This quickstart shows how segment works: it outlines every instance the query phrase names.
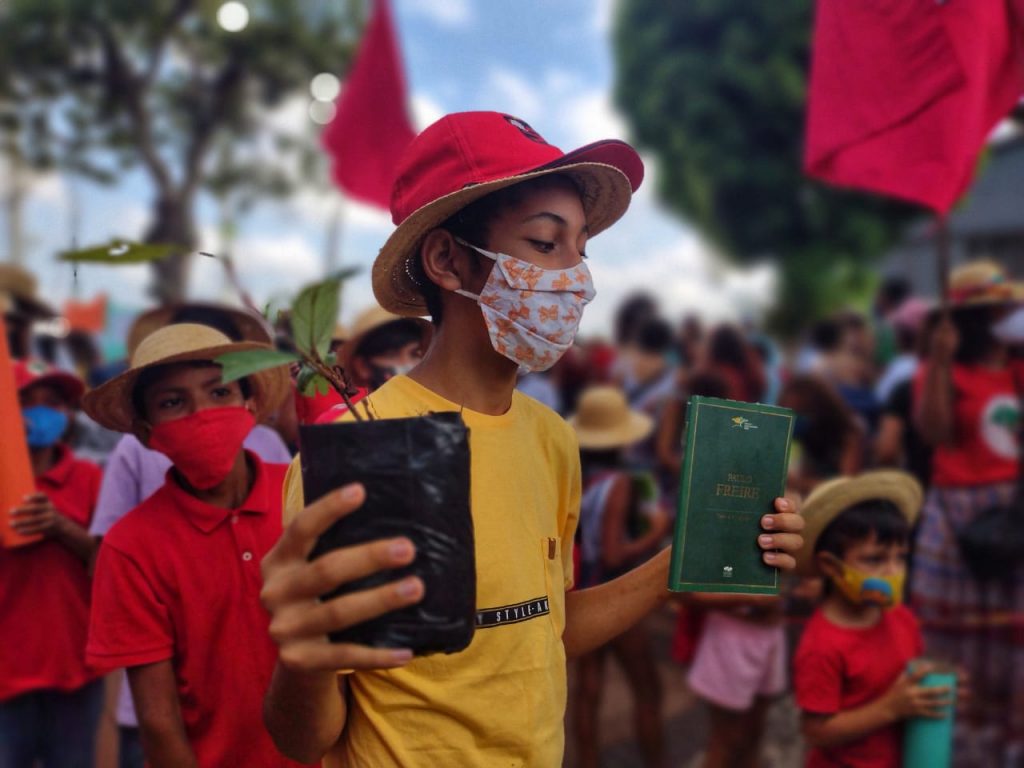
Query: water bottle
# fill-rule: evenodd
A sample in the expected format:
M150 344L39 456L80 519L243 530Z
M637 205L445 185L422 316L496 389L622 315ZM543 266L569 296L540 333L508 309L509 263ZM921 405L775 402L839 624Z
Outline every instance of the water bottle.
M909 719L905 722L904 733L903 768L949 768L952 764L952 748L957 675L956 670L947 665L939 665L923 677L919 684L925 687L949 687L952 698L951 704L945 709L945 716L940 719L919 717ZM914 670L912 661L908 671Z

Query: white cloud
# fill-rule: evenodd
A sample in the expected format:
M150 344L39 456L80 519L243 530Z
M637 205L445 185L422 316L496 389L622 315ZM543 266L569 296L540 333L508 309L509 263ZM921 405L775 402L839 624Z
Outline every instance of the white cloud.
M417 92L412 95L411 111L415 130L422 130L440 118L446 113L439 103L421 92Z
M614 12L615 0L596 0L594 3L594 8L591 20L592 28L600 35L607 35L611 28L612 19Z
M469 26L473 20L473 13L469 0L401 0L400 7L408 10L412 13L428 19L441 26L453 28L463 28Z
M544 131L542 118L546 114L545 106L552 104L546 97L543 89L531 83L513 71L499 66L489 70L484 90L491 102L491 107L513 114L535 125L543 135Z

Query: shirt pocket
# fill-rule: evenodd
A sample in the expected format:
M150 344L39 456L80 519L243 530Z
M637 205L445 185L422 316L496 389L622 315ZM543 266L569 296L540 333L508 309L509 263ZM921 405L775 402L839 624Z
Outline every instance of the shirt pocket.
M545 577L545 582L549 611L549 617L556 635L561 640L565 627L565 596L564 575L562 557L562 541L556 537L543 537L540 542L541 554Z

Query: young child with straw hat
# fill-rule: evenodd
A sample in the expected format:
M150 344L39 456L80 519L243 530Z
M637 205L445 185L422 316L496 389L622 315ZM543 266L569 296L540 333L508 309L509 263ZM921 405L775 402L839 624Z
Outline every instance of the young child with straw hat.
M163 485L172 462L164 454L146 447L134 434L129 432L121 436L105 463L97 509L88 532L99 541L122 518ZM129 328L126 346L129 358L145 338L167 325L179 323L194 323L217 329L234 341L246 341L270 344L273 340L271 331L262 318L244 309L213 303L190 302L154 308L139 315ZM142 768L143 760L137 717L132 705L131 690L123 674L120 692L109 716L117 723L119 732L119 752L122 768ZM286 464L292 459L285 442L275 429L260 423L255 425L243 443L244 448L256 454L266 464Z
M356 484L304 508L298 471L288 480L286 509L294 518L264 564L264 600L280 655L265 707L268 726L282 750L301 759L329 758L345 767L559 765L563 757L567 659L593 650L636 623L667 596L668 551L611 582L571 593L573 541L580 501L580 467L575 435L555 413L515 391L517 372L549 369L572 345L584 306L595 296L585 257L587 243L624 214L644 172L638 154L624 142L607 139L564 154L519 118L493 111L446 115L416 137L404 153L393 188L392 213L397 226L376 258L371 281L380 306L402 316L432 315L436 333L423 361L406 376L396 376L367 398L380 418L410 417L429 412L460 412L469 428L471 487L477 570L477 630L469 648L455 655L412 659L410 651L328 643L325 634L422 600L423 584L414 576L318 604L316 597L351 579L410 563L416 555L411 541L403 537L350 547L308 564L306 558L321 531L362 503L364 491ZM773 566L787 567L800 541L801 519L781 500L765 522L775 526L765 556ZM519 621L503 621L522 606L538 606Z
M808 622L794 660L794 684L797 703L803 712L803 733L811 749L807 762L809 768L848 766L871 768L898 768L901 764L901 723L909 717L942 717L950 697L949 689L921 687L920 680L932 669L928 663L919 663L908 673L908 663L921 655L924 649L920 628L912 612L902 604L908 539L922 504L922 488L911 474L894 470L880 470L826 481L810 494L803 506L807 547L797 555L797 574L805 577L824 576L827 581L825 599Z
M267 634L268 620L259 603L260 559L281 534L281 491L285 466L266 464L242 445L255 423L277 408L290 389L284 369L261 372L225 385L216 358L226 352L270 348L257 342L235 342L209 326L185 323L166 326L141 340L127 371L84 396L83 407L94 420L111 430L134 433L144 444L165 454L173 462L162 487L119 521L105 534L96 566L87 659L97 670L127 669L147 763L156 766L286 766L295 764L277 754L262 724L260 702L272 671L275 653Z

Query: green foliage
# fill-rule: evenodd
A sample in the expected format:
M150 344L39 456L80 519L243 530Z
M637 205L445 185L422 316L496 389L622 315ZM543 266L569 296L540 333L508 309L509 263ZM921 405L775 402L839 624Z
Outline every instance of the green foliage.
M258 372L283 365L288 365L300 360L299 355L270 349L257 349L228 353L220 356L215 360L222 365L222 379L225 383L237 380Z
M85 262L112 265L146 263L163 259L177 250L175 246L160 244L140 244L126 240L114 239L109 244L81 249L64 251L58 254L58 260L68 262L80 263Z
M338 314L340 281L331 279L306 287L297 297L292 307L291 318L293 338L297 348L307 355L323 360L329 353L331 341Z
M297 362L301 363L296 380L297 387L303 395L326 395L337 383L328 379L324 372L333 377L337 360L330 348L332 337L339 311L339 290L343 282L359 273L358 267L337 271L332 277L305 287L293 301L290 312L293 336L298 353L283 352L275 350L252 350L227 353L216 358L223 368L223 379L226 383L263 370ZM343 372L337 379L343 378Z
M804 120L813 5L811 0L780 0L766 4L741 0L688 0L672 4L653 0L621 0L613 33L618 75L614 100L628 118L636 143L660 159L658 195L730 255L744 262L769 257L781 261L784 279L783 302L777 319L782 330L790 331L834 307L815 288L839 262L867 262L885 250L914 211L909 206L866 195L828 188L805 177L802 172Z
M153 185L152 217L145 239L179 246L173 257L158 262L155 290L163 300L178 300L184 288L183 256L198 245L194 215L197 193L205 189L222 201L231 198L234 210L245 211L262 198L287 195L313 175L307 170L321 154L311 120L286 127L267 120L268 112L283 106L292 95L305 99L312 76L323 71L344 75L366 14L363 0L310 3L287 0L245 0L251 16L246 28L228 33L216 21L219 0L4 0L0 2L0 149L37 169L61 169L99 181L114 182L129 169L143 169Z

